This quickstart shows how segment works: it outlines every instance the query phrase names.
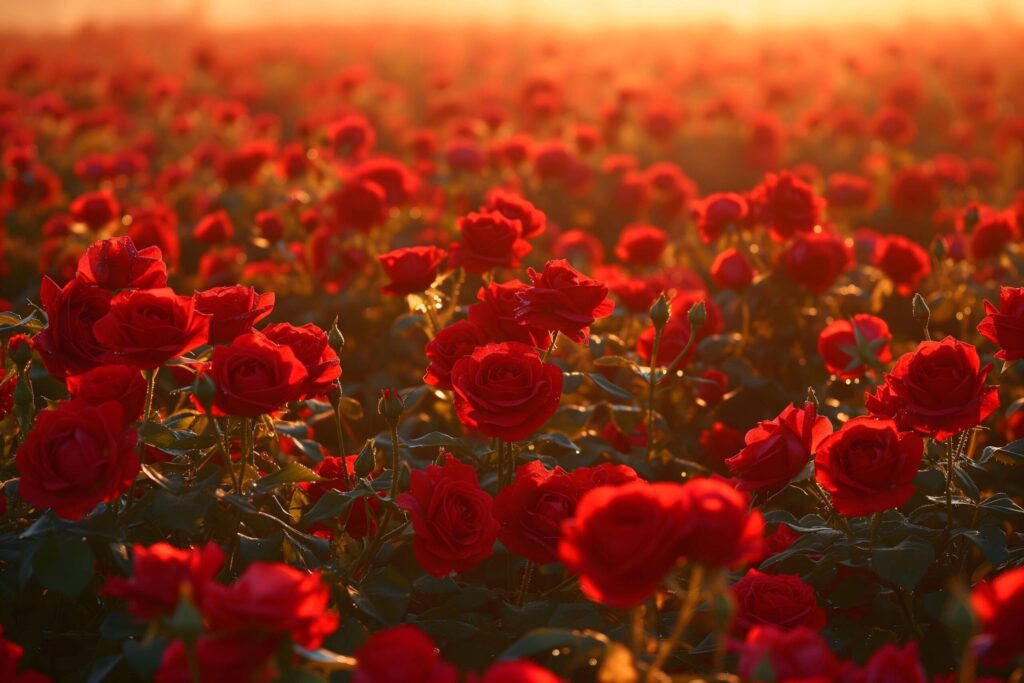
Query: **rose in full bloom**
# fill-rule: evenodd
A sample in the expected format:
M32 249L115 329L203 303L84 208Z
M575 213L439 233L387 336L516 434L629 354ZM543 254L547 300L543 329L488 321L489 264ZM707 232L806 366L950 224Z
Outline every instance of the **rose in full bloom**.
M872 415L893 418L901 430L913 430L941 441L964 430L977 426L999 407L998 386L986 386L985 381L991 365L982 366L975 347L949 336L940 342L928 341L921 342L916 349L901 356L890 373L886 374L884 383L872 394L866 394L865 406Z
M589 335L589 327L595 320L609 316L614 308L614 303L608 297L608 287L599 281L586 277L573 268L564 260L552 260L547 263L541 273L528 269L533 285L519 293L520 306L516 313L516 321L529 326L560 332L578 343L584 343Z
M46 328L32 338L32 346L39 353L48 372L60 380L71 374L80 374L103 363L108 350L96 337L94 328L97 321L110 312L111 294L105 289L73 279L62 288L49 278L44 276L40 289L41 304L47 315L48 323Z
M787 273L794 282L815 293L822 293L830 289L840 275L846 270L850 263L850 252L842 239L828 232L800 234L791 244L782 259Z
M98 241L91 245L79 260L76 273L76 278L86 284L94 285L110 291L128 288L148 289L167 287L167 270L159 247L149 246L139 250L129 236L123 236Z
M334 632L338 625L338 614L329 608L330 591L317 572L306 572L282 563L252 562L230 586L213 583L206 585L199 606L213 631L224 630L245 632L253 638L290 636L293 643L309 649L319 648L324 638Z
M825 613L816 600L814 588L802 580L798 575L762 573L755 569L749 569L745 575L730 588L736 604L734 628L738 633L742 634L757 626L768 625L786 629L796 628L801 626L818 630L825 626Z
M490 666L479 679L479 683L565 683L564 680L547 669L528 660L512 660L510 661L500 661Z
M91 230L96 231L120 217L121 210L117 200L111 192L104 190L84 193L75 198L70 205L70 213L76 222L83 223Z
M1024 288L1000 287L999 308L985 300L985 316L978 326L978 332L1000 348L995 356L1007 362L1011 362L1024 358Z
M447 326L438 332L435 337L426 344L425 353L429 361L424 380L426 384L447 390L452 390L451 371L456 361L472 353L476 348L487 344L490 340L484 330L468 320L461 320Z
M342 374L341 364L336 352L331 348L327 334L316 325L309 323L297 327L288 323L277 323L265 327L262 331L263 335L272 342L289 348L306 370L307 378L301 393L301 398L315 398L323 395L332 389Z
M16 462L20 476L18 491L22 499L38 508L51 508L60 517L73 520L81 519L100 503L114 500L127 490L140 470L136 447L136 431L125 426L123 410L120 404L113 402L92 406L80 401L72 400L60 403L56 408L39 412L31 430L18 448Z
M811 232L820 221L825 205L825 200L817 195L811 186L792 172L783 171L777 174L770 173L766 175L762 183L751 193L751 201L756 207L757 216L769 228L774 239L782 241L798 233Z
M475 469L458 461L453 455L445 454L444 465L430 465L424 470L413 471L410 480L410 491L399 495L397 505L409 512L415 534L413 549L420 566L428 573L439 578L471 569L491 555L499 524L493 517L493 498L479 486Z
M534 348L515 342L506 342L477 347L472 353L457 360L450 373L456 415L466 428L478 430L486 436L511 442L526 439L549 419L557 409L561 399L563 378L561 368L551 363L543 362Z
M762 421L746 433L744 450L725 461L732 476L739 480L741 489L747 490L780 488L792 480L807 464L823 439L832 432L832 425L826 417L819 416L813 403L807 402L801 409L793 405L787 406L774 420Z
M684 484L689 501L690 515L693 519L694 527L684 538L681 550L687 560L717 567L732 567L759 556L762 551L763 519L759 511L750 509L749 496L733 488L722 480L714 478L697 478Z
M911 432L900 432L893 420L865 416L852 419L820 444L815 457L815 475L818 481L831 495L836 510L842 514L852 516L866 515L898 507L910 499L915 489L913 481L921 461L924 448L923 439Z
M746 220L748 212L748 205L743 196L733 193L720 193L710 195L698 203L694 209L697 216L697 226L702 242L709 244L717 240L727 227L731 225L738 225Z
M192 601L201 603L206 585L212 582L224 561L224 552L213 542L201 548L180 549L166 543L160 542L150 546L134 545L132 552L132 574L129 578L113 577L108 580L104 588L106 594L126 601L130 613L140 621L173 614L180 598L183 584L188 584Z
M256 323L265 318L272 312L275 300L275 294L271 292L262 294L257 293L254 288L240 285L213 288L195 293L195 306L197 311L210 316L209 331L209 344L228 343L236 337L251 330Z
M615 248L615 254L623 262L637 266L649 266L658 264L668 244L668 236L664 230L650 225L636 224L625 227L620 234L618 242Z
M357 666L352 675L352 683L457 683L459 676L457 669L441 659L435 646L429 637L415 626L404 624L372 634L355 653Z
M277 639L270 637L253 638L251 634L240 632L201 635L195 642L195 654L199 670L199 679L204 683L215 681L236 681L240 683L264 683L272 679L270 659L278 644ZM154 676L154 683L195 683L188 660L188 653L183 640L174 640L164 651L160 661L160 667Z
M207 215L200 219L192 233L192 237L202 243L213 246L225 244L231 241L234 236L234 226L230 217L226 211L221 210Z
M1018 240L1020 235L1016 217L1012 211L1000 211L984 210L981 215L970 236L969 248L972 259L990 259L998 257L1002 252L1007 244Z
M862 376L868 367L878 367L891 360L890 344L892 336L885 321L878 317L867 314L856 314L849 320L837 320L824 327L818 338L818 351L828 371L842 379L850 379Z
M756 274L748 259L737 248L729 248L718 254L711 267L710 274L715 284L723 289L742 290L751 284Z
M898 294L905 296L913 294L921 281L931 274L931 262L928 252L918 244L904 237L897 235L888 235L882 239L876 249L876 264L894 284Z
M470 273L484 273L499 267L515 268L519 266L522 258L532 250L532 246L522 237L522 223L517 219L512 219L497 211L474 212L458 219L457 224L462 241L451 244L449 258L450 267L462 267Z
M333 210L335 222L340 229L350 229L367 234L374 228L384 224L387 220L389 208L388 192L384 186L372 179L355 177L346 182L341 188L327 197L326 202Z
M409 247L394 250L377 257L390 282L380 288L383 293L393 296L397 296L422 292L431 286L437 276L438 267L445 258L446 252L438 247L430 245Z
M66 380L66 385L72 398L78 399L87 404L96 406L112 401L121 404L125 419L130 422L137 421L141 416L144 408L147 386L138 368L124 365L104 365L92 369L80 375L69 376Z
M95 323L94 329L97 340L109 349L109 356L113 361L131 365L143 369L156 369L167 361L207 343L209 334L210 316L196 310L194 297L176 295L169 287L145 290L122 290L110 301L110 310Z
M632 607L651 596L680 558L681 544L697 523L683 486L672 483L650 483L638 481L618 486L600 486L583 495L573 517L564 521L558 553L567 570L580 576L580 588L589 599L611 607Z
M839 665L824 638L815 631L806 627L783 629L768 625L752 627L743 642L736 647L741 655L736 669L743 680L758 683L765 681L832 680L838 671Z
M524 198L516 194L499 189L495 189L488 193L484 209L488 211L495 211L510 219L520 221L522 239L533 239L544 232L546 225L546 218L545 214Z
M213 407L224 414L245 417L253 417L274 412L283 404L299 399L307 389L309 378L306 368L296 355L290 346L277 343L263 334L254 331L238 337L229 345L215 347L209 372L216 388Z
M976 638L975 643L980 661L989 666L997 668L1007 667L1018 661L1024 651L1024 568L1015 568L979 583L973 589L970 597L971 607L978 624L979 634Z
M492 282L478 290L477 297L478 302L468 307L468 320L484 330L490 341L499 342L507 341L519 342L536 347L546 346L550 341L550 335L546 329L517 323L516 313L520 305L519 294L529 287L518 279L502 283Z
M502 490L495 499L494 514L500 525L499 538L508 549L534 562L543 564L558 561L557 548L561 537L561 522L573 516L580 497L596 485L592 471L599 468L578 468L570 473L559 467L549 471L540 461L533 461L518 467L513 484ZM628 474L618 475L621 484L638 479L630 468L623 468ZM607 476L601 485L609 485L613 483Z

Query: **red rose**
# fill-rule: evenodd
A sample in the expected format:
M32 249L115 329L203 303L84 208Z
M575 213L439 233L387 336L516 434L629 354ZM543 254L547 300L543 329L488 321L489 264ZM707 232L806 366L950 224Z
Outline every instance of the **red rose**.
M690 479L684 486L689 500L689 510L694 526L682 543L682 553L688 560L712 566L731 567L761 555L764 524L760 511L750 509L749 498L746 494L739 492L723 481L715 478Z
M642 225L638 224L625 227L620 234L618 242L615 248L615 254L623 262L637 266L652 266L658 263L668 244L668 237L664 230L650 225Z
M985 314L977 329L981 334L1000 348L995 356L1007 362L1011 362L1024 358L1024 288L1000 287L1000 296L999 309L985 300Z
M285 224L280 215L276 212L272 210L262 210L256 214L254 221L257 228L261 236L269 242L275 243L283 238L285 230Z
M531 326L520 324L516 321L516 312L520 305L519 293L527 289L528 285L518 280L512 280L501 284L492 282L478 290L477 297L478 303L470 305L468 309L468 320L483 330L491 341L500 342L504 341L519 342L536 347L545 346L550 343L550 336L547 330Z
M551 363L543 362L534 348L515 342L506 342L478 347L472 353L457 360L450 373L456 414L466 428L478 430L486 436L510 442L523 440L532 434L552 416L560 404L563 378L561 368Z
M149 289L166 287L167 279L167 271L159 247L151 246L138 250L130 237L124 236L99 241L92 244L78 262L76 278L86 284L93 285L112 291L125 288Z
M30 670L22 670L21 661L24 654L24 649L15 643L0 637L0 680L10 683L50 683L51 678ZM0 634L4 633L0 627Z
M560 678L549 670L528 660L514 660L510 661L500 661L490 666L479 680L479 683L565 683L564 679Z
M39 353L48 372L60 380L71 374L80 374L103 363L108 350L95 336L95 323L110 311L111 294L104 289L73 279L61 289L51 278L44 277L41 284L40 295L42 306L47 315L48 323L45 329L33 337L32 346Z
M65 380L70 396L94 407L110 401L120 403L126 420L130 422L137 421L142 415L147 390L146 383L138 369L130 366L122 365L105 365L90 370L80 375L70 376Z
M720 469L727 459L735 455L745 447L744 435L721 422L716 422L701 433L700 442L703 452L702 462L709 467Z
M354 172L353 179L361 181L369 181L375 184L384 191L384 197L388 206L397 206L407 203L418 190L419 179L400 162L394 159L382 157L361 162Z
M375 227L384 224L387 220L389 209L387 191L378 183L370 179L355 178L345 183L342 188L329 196L326 200L333 210L335 219L339 227L351 229L367 234Z
M880 239L880 245L876 247L876 264L894 283L897 293L904 297L913 293L921 281L931 273L931 262L927 251L915 242L898 235L891 235Z
M892 336L885 321L880 318L866 314L856 314L849 320L836 320L824 328L818 338L818 351L828 371L842 379L850 379L862 376L868 367L879 367L891 360L890 344Z
M825 438L818 447L815 459L815 475L821 486L830 492L836 510L842 514L852 516L866 515L898 507L910 499L915 489L913 482L922 458L924 446L922 439L912 432L899 432L894 420L859 417L849 421L838 431Z
M328 126L327 131L327 138L331 147L339 156L351 158L360 158L366 155L375 144L376 136L373 129L364 117L357 115L348 115Z
M474 212L458 219L457 224L461 237L461 242L453 243L450 248L449 263L451 268L464 267L469 273L484 273L498 267L518 268L522 258L532 250L532 246L522 236L522 223L517 219L512 219L494 210L482 212Z
M774 239L781 241L799 232L810 232L819 224L825 205L825 200L816 195L812 187L792 172L784 171L778 174L767 173L762 183L752 192L752 200L757 206L758 216L764 224L770 228Z
M886 644L874 653L864 667L846 673L846 677L858 683L928 683L929 679L919 659L917 643L912 641L901 647L891 643Z
M253 326L272 312L275 300L275 293L258 294L254 288L240 285L213 288L195 293L195 306L197 311L210 316L209 337L209 344L219 344L229 342L238 336L252 330Z
M934 173L925 167L917 166L909 166L900 170L894 175L890 190L890 202L897 213L908 214L926 215L938 205L941 197L938 181Z
M746 433L744 449L726 461L731 475L740 481L740 488L745 490L781 488L791 481L807 464L823 439L832 432L832 426L828 419L817 415L815 404L807 402L802 409L790 404L775 419L761 422Z
M916 134L916 127L914 121L905 112L898 108L890 105L882 108L876 113L871 123L872 131L875 136L885 142L895 146L904 147L910 144Z
M122 290L111 299L109 311L95 323L94 329L97 340L110 350L109 355L114 361L145 369L155 369L167 361L207 343L211 317L196 310L194 297L176 295L169 287L145 290Z
M745 575L730 588L736 603L734 631L743 634L756 626L768 625L789 630L801 626L817 630L825 626L825 613L816 600L814 588L802 580L798 575L766 574L750 568Z
M826 197L829 207L838 208L871 208L874 203L874 197L872 185L869 179L853 174L838 172L829 176L826 192Z
M455 667L441 660L436 647L427 635L414 626L405 624L372 634L355 653L357 665L352 675L352 683L457 683L459 675Z
M830 289L837 279L847 268L850 263L850 252L842 239L827 232L800 234L788 248L783 257L783 263L788 274L793 281L815 293L822 293Z
M738 673L743 680L758 683L766 681L832 680L838 670L839 666L826 641L819 634L807 627L803 627L787 630L771 626L755 626L748 633L744 642L738 646L740 657L737 667Z
M913 430L941 441L962 431L977 426L999 407L998 387L985 385L986 377L992 365L982 367L975 347L949 336L940 342L930 341L921 342L916 350L902 355L876 392L865 396L865 406L872 415L893 418L901 430Z
M1007 244L1018 240L1020 236L1015 215L1012 210L998 212L989 210L982 212L977 224L971 234L970 243L970 252L973 259L991 259L999 256Z
M775 530L764 537L763 552L760 558L753 563L759 564L789 548L801 535L794 531L788 526L784 524L779 524Z
M204 683L216 681L232 681L240 683L265 683L273 679L268 662L278 645L275 638L252 638L249 634L230 632L229 633L200 635L195 644L195 654L199 670L199 679ZM154 678L154 683L195 683L188 660L188 653L183 640L174 640L163 652L159 667Z
M409 511L415 533L414 553L421 567L430 575L441 578L455 572L468 571L491 555L499 525L492 515L493 500L490 495L479 486L475 469L446 454L443 466L431 464L424 470L412 471L409 491L398 496L397 503L400 508Z
M485 345L490 341L482 329L468 320L462 320L449 325L441 330L425 347L425 352L429 362L424 379L426 384L447 390L452 389L450 372L456 361L463 357L471 354L477 347Z
M396 296L422 292L431 286L437 276L438 267L445 257L446 251L435 246L418 246L398 249L378 256L378 260L390 281L387 285L382 286L381 291L386 294Z
M748 259L737 248L729 248L718 254L711 267L710 274L715 284L724 289L741 290L750 285L756 274Z
M192 232L192 237L202 243L213 246L225 244L231 241L234 236L234 227L228 212L221 210L202 217Z
M527 270L534 284L518 294L521 304L516 313L516 320L522 324L552 331L558 331L582 345L587 339L590 325L597 319L610 316L615 304L607 297L608 287L599 281L588 278L574 269L564 260L553 260L547 262L541 274L531 268Z
M729 225L738 225L746 220L748 212L748 206L746 200L740 195L733 193L718 193L710 195L700 202L696 207L697 225L701 239L705 244L709 244L717 240Z
M173 268L177 266L180 253L180 245L177 229L178 219L173 209L161 204L145 208L135 208L128 211L132 221L127 231L137 248L142 249L152 246L159 248L164 259Z
M95 191L80 195L70 204L70 213L76 222L83 223L91 230L95 231L105 226L116 219L120 218L120 207L114 195L107 191Z
M520 221L522 239L533 239L544 232L546 225L546 216L530 202L516 194L499 189L495 189L488 193L484 209L486 211L494 211L510 219Z
M358 454L343 457L327 456L314 468L314 472L322 479L318 481L301 483L300 487L307 498L311 508L325 494L330 490L349 491L355 479L355 464ZM342 521L345 532L355 540L363 539L368 533L375 533L376 525L372 512L380 508L380 502L373 497L365 497L352 501Z
M301 394L301 398L314 398L324 395L332 389L342 373L341 364L336 352L330 346L327 334L319 327L311 323L297 327L287 323L278 323L264 327L262 334L271 341L291 349L295 356L304 367L307 373L307 379Z
M1005 572L994 578L979 583L973 588L970 599L973 612L979 626L980 635L975 640L979 658L985 665L997 668L1009 667L1018 661L1024 649L1024 568L1016 568Z
M334 632L338 625L338 613L328 609L330 590L321 580L319 573L302 571L281 563L254 562L229 586L211 583L205 587L200 607L212 630L245 631L253 637L290 635L292 642L308 649L318 649L324 638Z
M60 403L55 409L42 411L37 415L34 425L17 451L16 462L20 476L18 491L22 499L38 508L51 508L61 517L74 520L81 519L100 503L115 500L131 485L139 471L139 463L136 451L136 431L125 426L122 407L114 402L93 406L74 400Z
M582 497L573 517L563 522L559 556L568 571L580 575L581 589L589 599L611 607L632 607L647 599L660 587L663 580L680 558L680 546L696 522L690 511L689 499L682 486L672 483L650 483L639 481L618 486L601 486L593 489Z
M183 584L189 584L191 599L197 602L201 602L205 586L212 582L224 561L224 552L212 542L201 548L178 549L166 543L160 542L147 547L135 545L132 552L132 574L129 578L111 577L102 591L108 595L127 601L129 613L142 621L173 614L178 604Z
M609 420L598 434L608 442L618 453L631 454L635 448L646 448L648 441L648 433L646 424L642 421L637 421L631 433L625 433L614 420Z
M289 346L277 343L261 333L254 331L236 338L229 346L219 346L214 349L210 372L216 388L214 408L227 415L253 417L274 412L283 404L300 399L308 385L309 378L306 368Z
M719 404L723 399L729 387L728 377L721 371L714 369L709 369L704 372L697 383L697 393L698 397L705 405L713 407Z

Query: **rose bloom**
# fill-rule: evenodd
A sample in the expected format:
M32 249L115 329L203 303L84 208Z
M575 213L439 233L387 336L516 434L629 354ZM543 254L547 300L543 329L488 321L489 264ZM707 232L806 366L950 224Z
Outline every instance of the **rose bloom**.
M39 353L48 372L58 379L63 379L70 374L80 374L103 363L108 350L95 336L95 323L110 311L111 295L106 289L86 284L79 280L71 280L62 288L48 277L43 277L40 289L40 299L48 320L47 327L32 338L32 347Z
M926 215L936 207L940 200L940 189L937 178L929 169L919 166L909 166L900 170L894 175L890 190L890 202L897 213L906 214Z
M163 204L156 204L145 208L139 207L129 210L128 215L133 219L127 231L137 248L142 249L152 246L158 247L169 267L173 268L177 267L180 254L180 240L177 232L178 218L173 209Z
M531 435L555 413L561 400L563 378L561 369L556 365L542 361L534 348L515 342L506 342L478 347L472 353L457 360L450 373L456 415L466 428L478 430L489 438L499 438L508 442L520 441Z
M210 316L209 331L209 344L220 344L229 342L238 336L250 331L256 323L270 315L275 302L275 294L271 292L258 295L254 288L239 285L211 288L194 294L196 311Z
M327 138L331 148L340 156L351 158L360 158L365 156L373 147L377 138L373 129L364 117L357 115L348 115L329 125L326 131Z
M18 492L23 501L40 508L51 508L60 517L72 520L81 519L100 503L115 500L129 488L139 471L135 430L126 427L121 405L115 402L92 406L76 400L60 402L56 408L39 412L34 424L17 451L16 462L20 477Z
M317 481L300 483L300 487L308 500L310 509L330 490L344 492L349 491L356 480L355 465L358 455L343 456L326 456L313 470L321 479ZM343 519L339 520L347 534L354 539L358 540L375 531L376 523L372 515L380 506L379 501L371 497L364 497L352 501ZM344 478L347 470L348 479Z
M271 672L270 658L278 646L276 638L253 638L250 634L238 632L200 635L195 644L195 654L199 670L199 679L205 683L209 681L230 681L240 683L266 683L274 678ZM182 640L174 640L164 651L157 671L154 677L154 683L195 683L189 664L186 646Z
M462 241L454 243L450 246L449 263L452 268L462 267L470 273L484 273L499 267L515 268L519 266L522 258L532 250L532 246L522 236L522 223L517 219L511 219L496 211L474 212L458 219L457 224Z
M749 497L718 478L700 478L687 481L684 485L689 501L690 514L694 521L694 528L684 539L681 550L687 560L717 567L733 567L761 555L764 524L760 511L750 510Z
M362 233L368 233L375 227L382 225L387 221L389 208L387 190L374 180L354 178L346 182L341 189L328 196L325 201L332 208L335 220L339 227L352 229Z
M355 653L357 664L352 676L352 683L457 683L460 675L455 667L441 660L436 647L429 637L415 626L404 624L372 634Z
M914 292L920 282L931 274L931 262L927 251L915 242L898 235L890 235L881 239L881 243L877 248L875 265L884 272L895 285L897 293L903 296L908 296Z
M309 384L309 374L290 346L276 343L264 334L254 331L238 337L229 345L215 347L209 372L216 388L213 407L223 414L244 417L253 417L274 412L283 404L300 399Z
M490 341L501 342L519 342L535 347L547 346L550 342L550 334L546 329L518 323L515 315L520 305L519 294L529 286L517 279L502 283L492 282L478 290L477 297L478 302L468 307L468 320L483 330Z
M104 365L92 369L80 375L69 376L65 382L71 397L89 405L96 406L112 401L118 403L122 406L125 419L130 422L137 421L141 416L144 408L147 386L138 368L124 365Z
M873 358L873 363L879 366L891 360L890 344L892 336L885 321L878 317L866 314L856 314L849 320L837 320L824 327L818 338L818 351L828 371L842 379L850 379L862 376L867 368L864 358Z
M207 215L200 219L192 233L194 239L207 245L213 246L225 244L231 241L234 236L234 227L229 214L222 210Z
M769 667L774 681L820 680L832 680L838 672L839 666L826 641L815 631L804 626L791 629L782 629L772 626L755 626L747 634L744 642L736 646L740 654L737 670L743 680L756 682L766 680L757 674Z
M615 250L616 257L624 262L636 266L653 266L659 262L668 244L668 237L664 230L651 225L636 224L625 227L620 234Z
M143 621L173 614L177 606L183 585L188 583L192 600L200 604L206 584L212 582L224 561L224 552L214 543L208 543L202 548L179 549L166 543L160 542L147 547L136 544L132 550L132 573L129 578L113 577L108 580L103 590L105 594L124 600L128 603L128 611L136 618Z
M574 269L564 260L549 260L541 273L528 269L533 285L518 294L521 304L516 313L516 320L524 325L560 332L578 343L585 343L589 334L589 326L597 319L609 316L614 308L614 303L607 297L608 287L599 281L588 278Z
M1024 652L1024 568L1015 568L975 585L970 596L972 610L977 621L980 634L975 641L979 659L984 665L996 668L1010 667Z
M724 467L725 461L735 455L745 447L744 435L721 422L716 422L700 434L700 443L703 453L702 462L707 466L718 470Z
M91 230L96 231L120 217L120 206L112 193L106 190L85 193L73 200L70 206L70 213L76 222L83 223Z
M756 274L748 259L738 249L730 248L718 254L711 267L710 274L714 283L723 289L742 290L751 284Z
M282 239L285 231L285 226L284 222L279 214L272 210L262 210L256 214L254 221L257 228L261 236L269 242L274 243Z
M816 600L814 588L805 582L797 575L761 573L756 569L749 569L743 577L731 586L731 591L736 604L736 614L733 628L736 633L743 634L755 626L768 625L786 629L796 628L801 626L817 630L825 627L825 613Z
M1012 210L998 212L990 210L984 210L970 236L970 253L973 259L988 259L997 258L1002 252L1007 244L1017 241L1020 235L1015 215Z
M419 179L398 160L383 157L362 161L354 171L353 179L364 182L368 181L375 184L384 191L384 198L388 206L397 206L407 203L417 191L419 184Z
M785 486L805 467L820 444L832 431L832 425L826 417L818 416L814 404L807 401L801 409L789 404L775 419L761 422L746 433L744 450L725 461L732 476L738 479L742 490L775 489Z
M390 282L380 288L382 293L392 296L397 296L422 292L431 286L437 276L438 268L446 255L445 251L435 246L418 246L397 249L377 257Z
M307 378L300 394L300 398L315 398L330 392L342 374L341 364L336 352L331 348L327 334L319 327L309 322L299 327L286 323L276 323L265 327L261 333L269 340L284 347L288 347L306 370Z
M156 369L167 361L207 343L211 317L196 310L194 298L175 294L169 287L146 290L122 290L111 299L109 311L95 323L94 329L97 340L109 349L109 356L112 360L144 369Z
M490 340L484 330L468 320L461 320L447 326L438 332L435 337L426 344L425 353L429 362L424 378L426 384L446 390L452 390L451 371L456 361L471 354L476 348L487 344Z
M430 575L442 578L454 572L468 571L492 554L493 545L498 532L498 524L492 514L493 498L479 486L475 469L460 462L450 454L445 454L443 465L431 464L424 470L413 471L410 480L410 491L399 495L396 501L399 507L409 512L415 534L413 549L420 566Z
M924 446L922 438L911 432L900 432L893 420L865 416L852 419L820 444L815 457L815 476L821 486L830 492L836 510L844 515L861 516L898 507L910 499L915 489L913 482L922 458Z
M717 240L728 226L741 224L746 220L748 213L748 206L746 201L741 195L733 193L720 193L710 195L696 205L697 225L702 242L709 244Z
M495 189L488 193L484 207L484 211L491 211L499 213L512 220L519 220L521 228L521 238L526 239L532 239L543 233L546 227L546 218L545 214L528 201L517 194L499 189Z
M787 273L794 282L815 293L823 293L830 289L837 279L850 265L851 258L849 250L842 239L827 232L802 234L793 241L783 256L783 262Z
M994 357L1010 362L1024 358L1024 288L1000 287L998 308L986 300L985 305L986 314L978 326L979 333L999 347Z
M858 681L856 683L886 683L892 681L903 683L928 683L929 678L920 661L917 642L911 641L902 647L889 643L875 651L865 665L861 668L851 667L844 673L844 680Z
M816 195L814 189L807 183L792 172L784 171L778 174L768 173L761 184L751 193L751 200L757 207L757 215L764 224L770 228L773 239L781 242L799 232L810 232L820 221L825 205L825 200Z
M829 207L836 208L871 208L874 203L873 187L869 179L857 175L846 173L835 173L829 176L826 192L826 197Z
M659 589L666 575L678 562L683 541L699 522L691 512L690 501L682 486L672 483L651 483L639 481L618 486L600 486L590 491L580 500L574 516L563 523L558 553L567 570L580 576L580 588L589 599L610 607L632 607L644 601Z
M318 649L325 638L338 628L338 614L329 608L330 591L317 572L306 572L282 563L252 562L230 586L212 583L206 585L199 607L213 631L226 630L247 632L254 638L265 636L282 637L289 634L293 643L309 649Z
M514 482L499 493L494 502L494 515L500 525L499 538L508 549L534 562L544 564L558 561L557 551L562 521L573 516L580 497L597 485L614 485L637 481L638 477L632 469L625 466L604 466L578 468L570 473L559 467L548 471L539 460L519 466L516 472Z
M949 336L940 342L928 341L921 342L916 349L901 356L874 394L865 394L865 406L872 415L893 418L901 430L913 430L941 441L964 430L977 426L999 407L998 386L986 386L985 381L991 365L982 367L975 347Z
M545 668L528 660L514 660L510 661L499 661L489 667L482 676L475 680L479 683L566 683L566 681Z
M166 287L167 277L167 270L159 247L151 246L138 250L130 237L124 236L99 241L92 244L79 260L75 278L86 284L94 285L110 291L126 288L148 289Z

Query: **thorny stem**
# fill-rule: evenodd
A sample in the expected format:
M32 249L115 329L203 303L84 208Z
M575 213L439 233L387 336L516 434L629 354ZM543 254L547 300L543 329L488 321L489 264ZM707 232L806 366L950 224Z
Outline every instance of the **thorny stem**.
M522 581L516 599L516 607L521 608L525 601L525 597L528 591L534 573L535 565L532 561L528 561L524 571Z
M559 332L556 331L551 333L551 340L549 345L545 352L541 358L542 362L546 362L554 350Z
M647 406L648 410L647 421L647 437L646 460L649 462L652 458L654 446L654 436L655 390L657 382L656 373L657 361L661 339L662 329L656 328L652 349L649 371L648 384L648 397Z
M242 452L240 470L237 485L236 493L241 494L244 487L247 467L250 460L252 460L254 455L254 430L252 418L244 417L241 422Z
M658 675L673 651L677 646L685 630L695 613L701 597L703 580L703 567L697 563L693 568L684 603L679 611L676 621L668 638L661 642L656 656L647 672L646 681L652 683L658 679Z
M341 385L340 380L337 380L337 387L339 394L339 399L334 407L334 420L341 459L343 478L347 485L350 481L350 474L348 468L346 443L342 424L341 403L340 399L341 391Z
M349 572L348 576L357 576L364 566L370 562L387 537L386 530L392 518L395 508L395 500L398 494L400 475L400 444L397 420L391 427L392 457L391 468L392 478L389 490L389 498L390 504L386 509L376 533L371 542L366 545Z

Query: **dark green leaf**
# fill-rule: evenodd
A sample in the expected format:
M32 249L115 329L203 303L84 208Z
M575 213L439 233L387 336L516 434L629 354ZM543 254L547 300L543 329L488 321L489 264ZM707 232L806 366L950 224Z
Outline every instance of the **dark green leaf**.
M33 575L43 586L73 598L78 596L94 577L94 557L91 549L87 543L79 538L55 535L43 541L32 557Z
M907 590L913 590L920 581L924 577L935 558L935 551L931 544L918 539L908 538L893 548L876 548L872 550L871 563L872 569L880 577Z

